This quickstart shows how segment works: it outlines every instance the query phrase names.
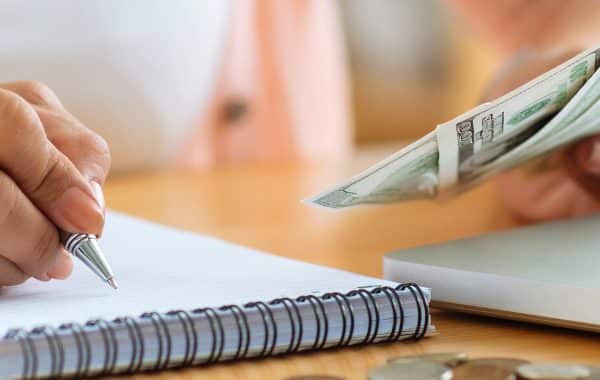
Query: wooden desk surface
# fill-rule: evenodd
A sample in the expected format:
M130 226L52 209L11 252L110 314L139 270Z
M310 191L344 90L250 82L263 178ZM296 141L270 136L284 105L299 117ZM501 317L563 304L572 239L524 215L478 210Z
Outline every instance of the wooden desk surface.
M106 196L109 207L145 218L185 229L213 235L280 255L373 276L382 276L382 255L390 250L476 235L490 231L515 227L516 223L500 203L494 184L487 184L459 198L443 204L423 202L357 209L344 212L332 213L302 205L298 200L344 177L354 169L348 166L329 167L283 164L275 166L251 166L203 172L151 173L112 178L106 186ZM439 351L465 351L472 357L491 356L509 356L541 361L582 362L600 364L600 342L599 335L433 310L433 321L441 332L438 336L418 342L385 344L230 363L190 369L134 376L138 378L185 379L283 379L290 376L313 374L327 374L352 379L365 379L369 368L383 363L390 357Z

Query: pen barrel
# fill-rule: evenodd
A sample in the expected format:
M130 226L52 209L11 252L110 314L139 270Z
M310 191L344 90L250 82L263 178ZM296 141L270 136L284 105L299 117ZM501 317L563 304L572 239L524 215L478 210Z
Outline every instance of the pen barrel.
M100 278L106 282L114 278L114 275L99 246L96 237L93 235L82 233L68 233L61 231L60 236L62 242L66 250L81 261Z
M86 239L91 238L96 238L91 235L83 233L71 233L60 231L60 238L66 250L71 253L74 254L80 244Z

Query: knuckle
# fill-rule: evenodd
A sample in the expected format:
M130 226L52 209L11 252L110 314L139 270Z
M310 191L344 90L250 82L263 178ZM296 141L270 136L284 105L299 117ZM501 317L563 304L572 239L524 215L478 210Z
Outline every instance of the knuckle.
M31 258L32 264L36 268L31 272L43 274L47 271L58 253L59 247L59 239L57 230L49 225L44 228L44 229L36 238L31 249Z
M20 133L27 131L28 128L35 129L37 128L36 120L37 116L35 112L27 102L27 101L17 94L7 91L0 91L0 136L3 142L14 142L20 137Z
M24 113L27 108L27 102L23 98L16 94L11 92L2 90L0 93L0 111L5 117L9 117L13 118L17 115Z
M93 161L99 165L105 172L110 168L111 162L111 156L109 146L107 142L103 137L96 133L88 129L87 132L81 135L80 141L80 145L86 147L86 151L91 155Z
M108 144L104 138L98 134L93 131L89 130L87 131L89 132L84 134L84 143L94 150L96 152L100 154L104 154L109 155L109 149Z
M33 104L43 106L51 106L55 105L59 103L58 98L52 89L51 90L48 86L41 82L35 81L27 81L23 82L22 86L24 90L24 96L27 100Z
M30 194L33 199L52 201L61 194L64 190L68 188L72 179L64 173L68 173L67 162L61 158L58 154L54 153L49 155L48 159L45 163L38 180L32 183L33 186L29 189L27 189L27 193Z

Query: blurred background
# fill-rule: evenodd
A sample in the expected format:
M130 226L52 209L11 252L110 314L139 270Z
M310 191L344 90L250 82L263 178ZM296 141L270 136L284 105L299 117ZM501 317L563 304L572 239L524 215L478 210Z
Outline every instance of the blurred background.
M319 162L347 161L353 143L359 147L387 145L392 151L478 104L482 93L500 61L496 54L456 11L458 1L435 0L328 0L233 0L227 1L165 0L96 1L60 0L41 2L21 0L0 0L0 82L35 79L48 85L71 113L109 142L113 159L112 174L155 168L186 166L202 169L219 165L303 159ZM480 7L496 14L497 8L482 1ZM346 85L350 84L351 109L348 113ZM475 19L486 19L477 13Z
M355 133L355 141L359 145L387 142L393 144L395 140L411 140L434 128L437 124L448 120L467 110L480 102L480 96L499 62L492 49L455 14L444 3L437 0L371 0L367 2L359 0L346 0L340 2L350 62Z

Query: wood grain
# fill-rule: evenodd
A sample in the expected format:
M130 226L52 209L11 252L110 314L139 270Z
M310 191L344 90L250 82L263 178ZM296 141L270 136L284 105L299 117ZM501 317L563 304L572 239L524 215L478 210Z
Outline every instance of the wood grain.
M445 203L422 202L356 209L345 212L332 213L302 205L299 200L346 176L355 168L351 166L283 164L226 168L204 172L154 172L129 175L110 179L106 188L106 198L111 208L177 227L219 237L284 256L373 276L382 276L382 254L392 250L477 235L491 231L515 227L517 224L503 207L492 182ZM368 369L396 356L445 351L466 351L471 357L492 356L509 356L541 361L580 362L600 364L600 338L595 334L435 310L432 318L441 334L418 342L385 344L230 363L161 373L136 375L135 379L283 379L290 376L313 374L337 375L349 379L365 379Z

